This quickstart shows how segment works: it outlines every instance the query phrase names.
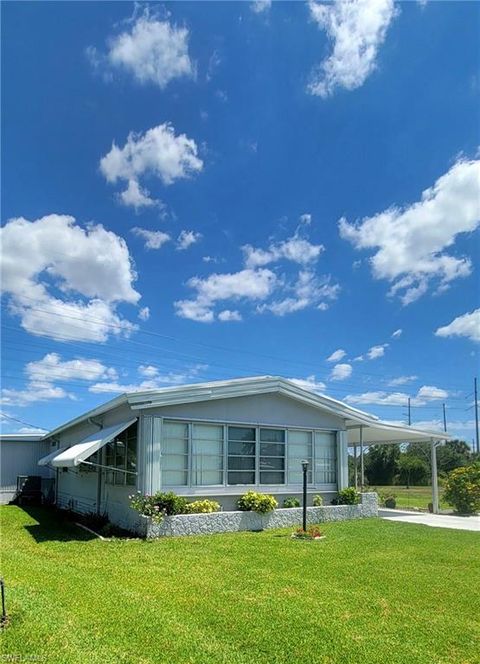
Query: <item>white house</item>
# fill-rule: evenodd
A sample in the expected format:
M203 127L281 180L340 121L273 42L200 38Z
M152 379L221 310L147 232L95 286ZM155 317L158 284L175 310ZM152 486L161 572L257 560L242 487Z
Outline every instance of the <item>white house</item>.
M250 489L271 493L281 502L284 497L300 495L302 486L301 460L308 459L308 495L321 493L327 504L338 490L348 485L348 446L378 442L398 442L446 439L447 435L391 425L337 400L302 389L292 382L280 377L262 376L124 394L51 431L44 439L52 446L50 451L38 464L56 469L56 501L59 506L81 512L107 513L112 522L124 527L132 527L138 518L129 505L129 495L138 490L149 495L159 490L170 491L193 498L208 497L220 502L224 510L233 509L239 496Z
M13 500L16 494L18 476L27 475L34 475L49 479L53 474L49 468L38 466L38 462L50 449L48 441L44 440L43 434L13 433L13 434L0 434L0 504L6 504Z

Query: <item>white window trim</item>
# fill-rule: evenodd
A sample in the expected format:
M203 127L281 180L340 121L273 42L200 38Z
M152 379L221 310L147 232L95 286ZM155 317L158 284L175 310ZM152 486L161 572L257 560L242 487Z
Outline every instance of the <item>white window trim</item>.
M180 495L215 495L221 489L223 494L234 494L253 488L261 492L288 493L299 493L302 489L302 484L288 484L289 473L288 444L288 430L309 432L312 436L312 449L311 464L312 482L307 485L309 491L333 492L337 490L339 476L338 461L340 456L338 448L339 430L320 427L311 428L297 425L280 425L207 419L161 416L161 443L163 439L164 424L169 422L184 423L188 429L188 439L187 443L188 457L187 485L163 485L162 478L163 469L160 469L160 484L162 488L173 490ZM206 424L223 427L223 483L211 485L192 485L193 442L192 437L194 423ZM242 484L234 485L228 484L228 426L236 426L256 429L255 478L255 484ZM260 484L260 429L285 430L285 464L284 475L286 482L282 484ZM335 436L335 469L336 483L315 483L315 468L316 456L315 433L328 433Z

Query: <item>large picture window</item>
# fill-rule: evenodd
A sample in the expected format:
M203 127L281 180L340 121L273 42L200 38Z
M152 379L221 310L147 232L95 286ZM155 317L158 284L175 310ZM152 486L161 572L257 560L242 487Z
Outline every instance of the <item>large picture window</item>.
M260 441L259 460L260 484L285 484L285 429L274 429L260 428Z
M256 427L242 427L228 426L228 466L227 483L231 485L247 485L256 483L255 469L256 465Z
M125 485L134 486L136 483L137 461L137 423L135 422L123 432L117 436L117 438L107 444L105 448L105 463L110 469L106 471L105 478L106 483L117 485ZM111 470L113 468L118 470Z
M224 457L223 448L224 428L222 425L192 424L192 484L199 486L220 485L224 483Z
M162 426L161 482L163 487L251 486L262 485L302 485L302 460L308 460L307 484L336 484L336 436L334 432L242 425L234 425L164 420ZM123 463L122 456L129 453L120 446L116 450L119 463Z
M184 486L188 485L189 434L189 424L181 422L170 422L164 421L163 426L161 467L162 469L162 485L167 487L174 486Z

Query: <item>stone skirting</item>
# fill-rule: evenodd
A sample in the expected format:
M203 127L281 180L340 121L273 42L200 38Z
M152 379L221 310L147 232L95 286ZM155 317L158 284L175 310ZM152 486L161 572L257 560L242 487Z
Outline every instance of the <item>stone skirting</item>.
M181 515L165 517L161 524L155 524L146 518L142 519L138 534L147 538L152 538L164 536L180 536L229 532L250 531L298 526L302 524L302 508L281 508L264 515L253 512L236 511L201 514ZM365 493L361 495L361 502L357 505L344 505L307 508L307 524L315 524L326 522L365 518L378 516L378 498L376 493Z

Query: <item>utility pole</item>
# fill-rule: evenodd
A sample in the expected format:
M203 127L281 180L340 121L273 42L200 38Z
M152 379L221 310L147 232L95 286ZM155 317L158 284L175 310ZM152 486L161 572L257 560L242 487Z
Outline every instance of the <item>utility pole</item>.
M476 437L476 448L477 454L480 454L480 448L479 429L478 406L477 380L477 376L474 379L474 401L475 415Z
M411 423L411 399L409 396L408 401L408 424L410 427Z
M447 428L446 411L446 407L445 403L442 404L443 408L443 419L444 431L447 432Z

